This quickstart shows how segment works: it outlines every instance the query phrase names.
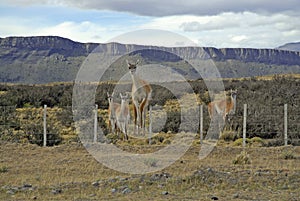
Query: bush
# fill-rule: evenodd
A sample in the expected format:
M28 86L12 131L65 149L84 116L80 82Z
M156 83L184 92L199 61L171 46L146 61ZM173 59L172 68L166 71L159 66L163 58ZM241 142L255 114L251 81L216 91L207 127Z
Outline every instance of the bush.
M272 140L267 140L267 142L263 144L266 146L269 147L279 146L283 146L284 144L283 140L281 139L270 139Z
M159 141L161 144L164 140L164 137L162 136L156 136L153 138L155 141Z
M249 155L246 151L243 151L238 155L237 156L233 161L233 165L234 164L238 165L251 164L250 156Z
M0 166L0 173L4 173L8 172L8 168L6 166L2 166L1 168Z
M165 145L171 144L171 140L167 139L168 140L164 140L163 143Z
M253 143L257 142L258 143L263 143L263 139L259 137L254 137L252 138L251 139L252 144Z
M167 118L166 123L163 129L162 130L162 131L167 133L169 131L176 133L178 132L180 127L181 121L181 113L178 111L167 111Z
M113 133L110 133L106 135L106 137L110 143L111 143L115 144L118 140L119 139L118 135Z
M246 145L257 145L261 146L266 144L265 143L263 139L259 137L254 137L250 139L248 138L246 138ZM235 146L242 146L243 144L243 138L238 138L240 139L235 140L233 144Z
M224 140L225 141L233 141L237 139L237 132L235 131L223 131L221 137L220 135L220 139Z
M242 146L243 144L243 138L238 138L240 139L235 140L233 144L235 146ZM249 144L251 141L249 138L246 138L246 144Z
M151 140L151 144L168 144L172 142L168 139L165 138L169 137L164 133L159 133L159 134L152 137ZM148 140L147 138L146 143L149 144L149 139ZM166 141L170 141L171 142L166 142Z
M265 144L263 139L259 137L255 137L251 138L250 142L251 140L251 145L255 145L262 146Z

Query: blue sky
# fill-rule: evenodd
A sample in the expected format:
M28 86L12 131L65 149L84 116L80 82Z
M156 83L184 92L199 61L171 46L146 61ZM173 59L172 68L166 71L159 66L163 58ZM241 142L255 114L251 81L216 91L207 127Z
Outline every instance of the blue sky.
M75 41L104 43L121 34L137 30L150 29L157 29L170 31L185 36L200 46L229 47L273 48L286 43L300 41L300 4L298 0L286 0L282 4L281 1L265 0L254 0L250 1L236 0L220 1L222 0L198 1L187 0L183 1L175 1L167 0L163 1L155 0L113 0L109 1L101 0L80 1L70 0L0 0L0 37L19 36L55 35L71 39Z

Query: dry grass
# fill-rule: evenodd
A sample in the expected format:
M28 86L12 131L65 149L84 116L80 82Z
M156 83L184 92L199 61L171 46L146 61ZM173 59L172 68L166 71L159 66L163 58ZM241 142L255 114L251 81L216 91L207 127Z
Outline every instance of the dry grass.
M3 95L7 94L7 91L0 91L0 96Z
M295 78L299 79L300 78L300 74L280 74L282 75L278 75L278 77L284 77L291 78ZM274 75L267 75L265 76L261 76L255 77L259 80L270 80L274 79Z
M0 200L130 200L210 200L213 195L222 200L264 200L297 200L300 195L299 191L300 179L300 147L293 148L294 160L286 160L281 156L285 148L281 147L273 148L254 147L247 148L247 153L251 159L251 164L234 165L232 162L243 149L239 147L217 146L209 156L203 160L198 160L199 145L191 147L187 153L179 160L167 168L157 173L151 173L144 175L132 175L121 173L107 168L98 162L79 144L66 144L58 146L45 148L28 144L21 144L1 143L0 150L1 157L0 166ZM147 152L161 148L160 146L150 145L135 146L123 143L118 145L128 151ZM29 184L33 186L27 190L23 187ZM155 165L155 161L149 161L150 165Z
M273 80L274 78L274 74L270 74L272 75L259 76L251 77L235 78L223 78L221 79L225 81L242 80L247 80L247 79L249 80L254 78L258 80L264 80L268 81L269 80ZM298 79L300 78L300 74L292 73L294 74L279 74L275 76L289 78L294 78Z

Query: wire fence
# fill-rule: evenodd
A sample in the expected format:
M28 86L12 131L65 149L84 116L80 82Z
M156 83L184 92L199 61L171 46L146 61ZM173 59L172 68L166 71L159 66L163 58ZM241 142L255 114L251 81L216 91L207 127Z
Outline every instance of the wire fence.
M48 146L55 145L66 142L79 142L78 129L75 128L75 122L84 122L84 126L81 125L80 128L84 127L85 133L89 133L87 139L95 142L103 140L103 134L107 135L110 131L108 127L108 120L107 107L95 106L87 106L78 110L75 109L70 106L32 108L34 107L22 108L18 108L14 106L0 106L0 139L4 141L23 142L28 142L44 146ZM238 107L236 113L229 115L223 131L229 131L235 134L237 138L242 138L244 133L246 138L260 137L269 140L271 146L288 145L286 144L300 145L300 128L299 115L300 117L299 107L294 105L279 106L275 107L271 106L257 108L247 105L246 112L242 106ZM187 132L199 133L201 140L205 139L211 123L207 110L207 106L203 105L196 108L190 108L186 111L181 110L167 111L161 106L153 106L151 110L151 114L148 114L147 129L146 135L150 137L159 132L170 132L174 133ZM131 118L131 126L128 132L133 132L133 122ZM74 116L73 112L81 112ZM86 119L79 119L82 117L89 117Z

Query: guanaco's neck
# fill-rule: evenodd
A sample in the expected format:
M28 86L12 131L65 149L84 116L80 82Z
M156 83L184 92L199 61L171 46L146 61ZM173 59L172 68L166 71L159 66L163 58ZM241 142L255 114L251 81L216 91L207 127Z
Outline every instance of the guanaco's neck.
M122 100L121 103L121 110L120 108L122 114L123 113L124 113L125 110L127 105L127 101L126 100Z
M135 73L131 73L131 77L133 82L133 86L137 89L140 88L141 82L140 83L140 79Z
M235 114L236 110L236 95L234 96L231 95L231 101L233 104L233 111Z

